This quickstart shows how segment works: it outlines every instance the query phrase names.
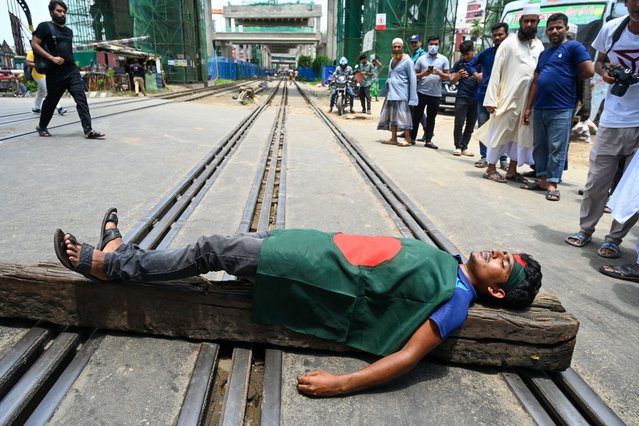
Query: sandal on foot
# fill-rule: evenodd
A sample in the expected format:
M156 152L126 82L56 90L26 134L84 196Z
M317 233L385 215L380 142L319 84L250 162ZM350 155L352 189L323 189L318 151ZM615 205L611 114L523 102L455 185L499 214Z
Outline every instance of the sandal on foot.
M533 183L528 183L520 186L521 189L537 191L547 191L547 188L543 188L538 182L531 182Z
M48 130L47 128L40 128L39 126L35 128L39 135L39 136L44 137L51 137L51 135Z
M619 258L622 254L619 245L613 242L609 241L605 241L598 250L597 253L600 256L606 258ZM612 254L605 254L604 250L608 250L612 252Z
M381 142L384 144L393 145L398 145L398 141L394 140L387 140L389 141L385 141Z
M615 278L628 281L639 282L639 265L635 264L625 264L616 266L612 265L604 265L599 268L599 272L605 275Z
M57 258L62 264L62 265L75 272L77 272L92 280L96 280L97 279L90 274L94 247L86 243L82 243L82 248L80 254L80 261L78 265L74 267L71 263L66 252L67 248L65 241L65 234L61 229L57 229L54 234L54 247ZM77 240L73 235L69 234L69 239L72 244L77 245Z
M556 190L552 190L548 189L546 193L546 200L551 201L559 201L560 199L560 191L555 189Z
M516 173L510 176L507 175L504 177L508 180L524 184L528 184L528 180L522 175L518 173Z
M102 138L106 135L103 133L101 133L94 130L90 130L90 131L85 133L85 137L88 139L95 139Z
M496 171L495 172L489 173L488 172L483 174L482 177L489 180L499 183L505 183L507 182L506 178L505 178Z
M105 246L111 241L117 238L123 237L117 228L118 223L117 208L110 208L105 214L101 226L98 241L97 250L103 251ZM116 228L106 229L105 228L107 222L113 222L116 226Z
M576 247L583 247L589 243L590 243L592 239L591 235L585 233L581 231L572 234L565 238L565 242L570 245Z

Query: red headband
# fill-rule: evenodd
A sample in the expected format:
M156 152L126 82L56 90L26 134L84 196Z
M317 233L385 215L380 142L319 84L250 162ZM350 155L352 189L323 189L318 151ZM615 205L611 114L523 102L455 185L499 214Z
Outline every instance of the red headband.
M527 260L526 262L523 258L522 260L521 254L514 254L513 257L517 263L519 263L521 266L526 267L527 265Z

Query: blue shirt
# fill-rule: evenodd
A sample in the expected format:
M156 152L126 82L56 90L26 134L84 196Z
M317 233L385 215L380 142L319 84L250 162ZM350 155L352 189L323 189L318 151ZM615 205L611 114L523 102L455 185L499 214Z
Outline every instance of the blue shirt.
M476 97L479 105L483 105L484 100L486 93L494 62L496 51L496 47L491 47L486 49L472 59L468 64L473 67L481 66L482 76L482 82L477 91Z
M455 290L451 298L445 303L440 306L429 318L437 325L441 338L445 339L462 326L467 317L470 305L476 300L477 294L474 288L465 274L459 267Z
M576 84L579 64L591 59L583 45L576 40L567 41L556 47L547 48L540 54L535 72L537 74L536 95L533 107L539 109L566 109L574 107L576 100Z
M469 64L470 61L467 62L461 59L454 64L452 71L453 73L457 73L461 70L463 65L470 77L461 78L457 83L457 89L458 87L457 96L459 98L475 98L476 95L479 88L479 82L470 76L476 72L475 68Z

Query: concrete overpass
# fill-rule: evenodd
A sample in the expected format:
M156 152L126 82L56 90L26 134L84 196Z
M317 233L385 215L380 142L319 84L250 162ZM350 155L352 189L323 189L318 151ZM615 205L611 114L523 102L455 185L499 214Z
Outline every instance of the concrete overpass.
M226 28L225 32L212 32L212 43L223 51L223 55L227 56L233 45L259 45L262 53L262 64L268 68L272 65L271 54L278 53L282 57L291 57L295 59L282 62L286 64L295 63L296 58L301 55L315 56L316 49L322 41L320 29L320 19L322 15L322 6L312 3L292 3L277 5L229 5L223 7L223 15Z

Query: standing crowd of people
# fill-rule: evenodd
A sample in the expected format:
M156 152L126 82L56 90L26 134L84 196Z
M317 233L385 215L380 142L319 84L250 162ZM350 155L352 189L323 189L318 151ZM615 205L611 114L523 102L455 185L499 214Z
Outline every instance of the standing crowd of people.
M546 49L537 36L540 14L540 4L528 4L521 12L518 32L509 36L507 23L498 23L491 27L493 46L476 55L473 41L463 42L459 47L461 58L449 69L448 59L438 53L439 37L428 37L427 51L422 48L422 37L417 34L409 38L412 56L405 53L403 39L394 39L386 86L387 96L382 107L377 128L391 131L391 138L383 143L405 147L415 144L420 122L424 129L424 147L437 149L434 140L435 120L442 94L440 81L448 79L458 87L455 111L453 156L475 155L468 147L472 136L479 142L480 158L474 165L485 170L483 178L499 183L518 182L524 190L544 191L546 200L557 202L561 197L559 187L567 163L569 142L574 120L584 122L590 113L589 85L596 71L609 86L600 120L597 139L591 151L588 177L583 190L579 231L566 237L565 243L581 248L591 241L596 225L606 209L611 209L615 220L597 253L604 258L621 257L621 241L637 221L639 206L637 161L630 163L639 146L639 85L622 76L639 74L639 63L633 55L639 48L639 0L625 0L629 15L606 22L592 44L598 55L593 62L584 45L575 40L575 29L569 26L568 17L561 12L548 16L545 32L550 44ZM639 245L637 264L617 266L607 265L599 269L602 273L626 280L639 281ZM517 171L520 165L528 165L533 169L532 176L524 176ZM626 169L621 185L615 186L621 163ZM402 132L405 141L397 140ZM498 165L506 174L498 172Z

